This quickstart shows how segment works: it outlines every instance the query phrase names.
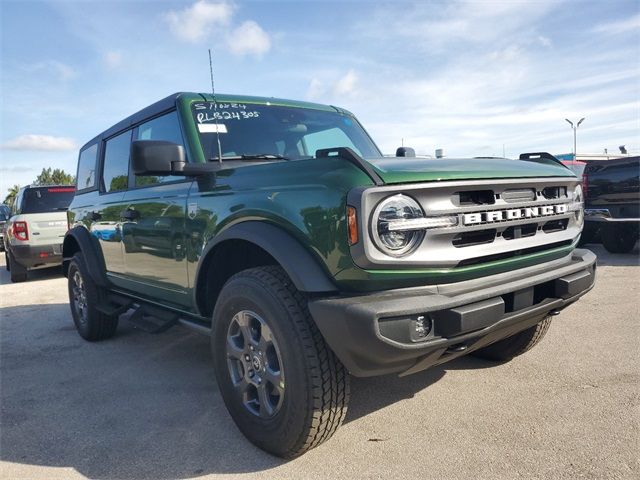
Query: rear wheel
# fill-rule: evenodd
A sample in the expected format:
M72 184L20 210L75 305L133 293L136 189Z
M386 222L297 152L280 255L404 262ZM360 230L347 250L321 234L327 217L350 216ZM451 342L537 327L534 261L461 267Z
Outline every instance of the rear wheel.
M608 252L613 253L628 253L632 251L638 239L638 230L632 225L619 224L621 225L608 225L603 228L601 233L603 245Z
M218 384L225 403L234 421L245 436L254 444L272 454L287 458L296 457L331 437L344 419L349 398L349 374L326 344L309 313L304 296L297 291L282 268L269 266L250 269L234 275L225 285L217 301L213 317L212 346Z
M507 361L526 352L531 349L540 342L548 330L551 322L551 317L549 316L536 325L505 339L499 341L481 349L472 352L471 355L485 359L497 361Z
M98 310L97 307L104 293L94 282L88 272L82 254L78 252L74 256L70 263L68 273L68 288L71 311L75 325L81 337L89 341L97 341L109 338L115 334L118 324L118 317L106 315Z
M10 278L13 283L18 283L26 281L28 275L27 268L22 265L16 261L13 255L10 252L7 256L7 268L10 272Z

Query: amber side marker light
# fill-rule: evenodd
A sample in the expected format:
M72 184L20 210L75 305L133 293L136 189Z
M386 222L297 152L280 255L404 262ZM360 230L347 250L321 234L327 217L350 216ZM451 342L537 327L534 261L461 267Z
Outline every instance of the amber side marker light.
M347 215L348 237L348 242L350 246L355 245L358 241L358 237L357 218L356 209L351 206L347 206Z

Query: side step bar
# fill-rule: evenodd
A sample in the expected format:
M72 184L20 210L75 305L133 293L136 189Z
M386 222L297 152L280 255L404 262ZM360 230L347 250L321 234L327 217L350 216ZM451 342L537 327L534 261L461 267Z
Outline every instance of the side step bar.
M127 320L132 323L139 329L148 333L161 333L178 324L187 328L197 333L210 336L211 332L211 328L205 324L191 319L182 317L176 312L171 311L118 294L110 293L107 300L99 305L98 310L106 315L115 316L121 315L131 309L136 310Z
M128 319L137 328L148 333L161 333L167 330L178 322L178 314L146 305L140 305Z

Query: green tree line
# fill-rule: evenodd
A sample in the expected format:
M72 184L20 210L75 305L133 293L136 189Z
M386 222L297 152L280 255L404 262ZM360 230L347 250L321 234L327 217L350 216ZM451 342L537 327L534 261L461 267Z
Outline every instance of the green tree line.
M75 176L67 173L62 169L54 169L50 168L43 168L42 171L31 184L32 185L40 186L55 185L75 185ZM21 186L16 184L9 188L3 203L7 205L12 206L16 196Z

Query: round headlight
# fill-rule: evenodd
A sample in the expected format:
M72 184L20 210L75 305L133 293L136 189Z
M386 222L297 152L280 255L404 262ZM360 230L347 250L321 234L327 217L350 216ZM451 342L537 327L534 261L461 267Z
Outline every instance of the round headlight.
M578 226L582 228L584 221L584 199L582 189L580 185L577 185L574 190L573 201L573 207L575 219Z
M409 254L418 246L424 237L425 233L424 229L411 230L401 229L393 229L392 224L404 220L423 218L424 214L419 204L412 198L402 194L398 194L387 198L380 202L373 213L372 236L377 247L384 253L390 256L399 257Z

